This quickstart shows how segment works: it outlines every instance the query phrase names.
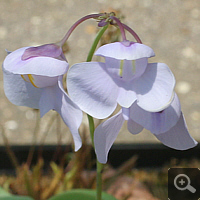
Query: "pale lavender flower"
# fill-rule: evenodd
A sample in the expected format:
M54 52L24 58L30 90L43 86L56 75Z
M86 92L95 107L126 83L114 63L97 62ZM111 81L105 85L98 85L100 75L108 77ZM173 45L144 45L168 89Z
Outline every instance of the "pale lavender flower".
M118 104L123 107L128 108L136 101L138 106L147 111L154 112L158 112L166 108L170 104L173 99L175 82L175 79L172 73L166 64L160 63L148 63L148 58L154 56L153 50L149 47L143 44L126 41L121 42L116 42L102 46L96 51L95 55L102 56L105 58L105 62L86 62L73 65L68 72L67 83L69 95L72 99L83 111L96 118L106 118L113 112Z
M181 108L179 100L176 93L174 99L169 107L159 112L149 112L142 109L135 103L129 108L122 108L118 113L102 123L97 127L94 133L94 143L98 161L102 163L106 163L108 154L110 149L116 138L124 122L127 120L128 129L132 134L136 134L140 132L145 128L151 131L155 136L159 140L165 145L174 149L181 150L185 150L193 147L197 145L197 143L190 135L187 128L184 117L181 111Z
M63 76L68 70L69 66L66 60L61 48L57 45L53 44L49 44L36 47L24 47L17 50L7 55L3 63L4 88L5 94L11 103L21 106L26 106L37 109L40 109L40 113L41 117L45 114L52 109L58 112L61 116L66 125L68 126L72 134L74 140L75 146L75 152L80 148L82 143L78 130L82 120L82 112L74 102L70 99L65 91L64 91L62 82Z

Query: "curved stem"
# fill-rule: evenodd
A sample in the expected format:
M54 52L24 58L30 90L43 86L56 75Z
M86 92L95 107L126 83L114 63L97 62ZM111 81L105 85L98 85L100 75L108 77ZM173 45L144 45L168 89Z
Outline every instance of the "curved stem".
M91 18L97 18L101 16L103 14L90 14L92 15L88 15L83 17L73 24L66 34L61 41L57 43L57 45L62 46L63 46L66 41L77 26L82 23L82 22Z
M134 32L136 31L134 31L128 26L127 25L122 23L123 27L132 34L134 38L135 38L137 42L142 44L142 42L138 35Z
M110 19L114 20L117 24L121 32L122 37L123 41L124 41L128 40L126 38L124 27L120 20L116 17L114 16L110 16Z

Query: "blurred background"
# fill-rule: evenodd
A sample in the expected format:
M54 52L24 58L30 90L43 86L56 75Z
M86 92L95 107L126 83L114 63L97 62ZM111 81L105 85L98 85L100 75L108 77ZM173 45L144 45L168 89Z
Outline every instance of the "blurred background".
M200 0L194 0L122 0L48 0L44 1L34 0L1 0L0 5L0 60L2 64L6 54L5 49L12 51L24 46L41 45L41 44L57 42L62 38L73 23L83 16L93 13L116 11L122 18L123 22L130 26L140 37L143 43L151 47L155 51L156 57L149 60L151 62L163 62L167 64L173 72L176 78L176 91L181 101L182 109L185 115L190 133L196 140L200 140L200 92L199 88L200 82L200 44ZM7 99L4 94L2 72L0 72L0 123L4 128L4 132L10 143L16 145L30 144L34 141L39 144L41 140L47 144L56 144L59 140L63 144L69 144L72 142L70 134L61 120L57 119L53 120L52 116L56 117L54 111L50 112L41 119L40 131L36 131L38 114L35 110L29 108L12 105ZM91 44L97 30L95 20L88 20L77 28L68 40L66 57L71 65L77 62L85 61ZM135 136L131 135L124 126L115 143L158 143L157 139L146 130ZM0 145L4 144L3 137L0 137ZM87 123L87 117L82 121ZM56 134L59 128L60 135ZM33 136L34 129L37 135ZM50 127L48 134L45 132ZM60 128L55 124L60 124ZM132 39L130 35L127 36Z
M176 81L176 91L180 99L183 112L185 116L190 134L198 141L200 141L200 92L199 88L200 84L200 22L200 0L101 0L47 0L43 1L37 0L0 0L0 60L2 64L6 54L5 49L12 51L25 46L33 46L56 42L62 39L65 34L75 21L86 15L93 13L106 12L114 11L121 17L122 21L132 28L139 36L143 43L153 48L156 55L154 58L149 59L149 62L163 62L167 64L175 75ZM152 193L160 199L166 199L167 193L167 172L168 168L177 164L177 161L173 158L176 151L171 151L167 148L160 151L160 147L156 149L152 145L160 143L149 131L145 130L141 133L137 135L132 135L128 132L125 124L120 133L115 143L126 145L131 149L129 157L137 153L137 148L141 150L140 158L134 157L115 171L114 176L112 168L107 175L107 177L119 176L119 175L130 171L136 163L149 163L146 167L153 166L156 162L170 157L172 160L164 166L159 166L139 172L137 164L133 172L134 180L130 179L130 176L117 179L116 184L112 184L108 192L113 194L120 199L125 199L124 194L128 197L124 189L129 190L129 194L134 191L137 198L139 200L138 192L140 191L140 199L159 200L154 198L141 186L140 181L145 182ZM8 161L8 157L3 150L6 142L12 145L21 146L21 150L18 153L17 158L22 155L24 149L24 145L36 144L53 145L62 144L64 145L73 143L71 135L63 122L55 112L51 111L40 120L38 111L29 108L16 106L10 103L4 95L2 70L0 73L0 146L1 150L0 159L0 166ZM70 65L79 62L85 61L90 47L98 29L95 20L89 20L79 26L70 37L65 48L66 56ZM110 153L110 158L120 162L120 157L128 157L127 152L120 149L115 149L115 153ZM90 142L87 126L87 117L84 117L80 130L86 142ZM82 166L86 163L88 159L83 147L75 156L79 165L84 160ZM189 167L199 167L199 161L195 160L189 162L185 160L178 165ZM181 154L189 157L198 156L198 149L194 151L190 150ZM44 158L53 155L54 149L49 152L43 154ZM27 162L30 165L32 157L30 150ZM107 33L105 40L114 39ZM15 185L21 190L22 184L17 182ZM133 37L127 34L128 38L132 41ZM148 148L142 145L143 144L148 144ZM115 31L115 27L109 31ZM155 156L149 158L150 154ZM87 181L89 176L85 176ZM147 148L142 151L143 147ZM49 189L48 183L46 188Z

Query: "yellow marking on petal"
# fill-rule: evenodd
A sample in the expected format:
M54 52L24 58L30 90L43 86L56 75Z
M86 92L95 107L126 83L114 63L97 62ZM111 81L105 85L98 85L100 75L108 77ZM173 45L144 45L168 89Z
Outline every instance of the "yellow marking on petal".
M39 88L35 85L33 76L30 74L28 74L28 77L30 81L34 87Z
M24 81L29 82L25 77L26 76L22 75L20 76L22 77Z
M135 61L134 59L132 62L133 70L134 75L136 71Z
M123 71L124 60L121 60L120 63L119 76L122 77Z

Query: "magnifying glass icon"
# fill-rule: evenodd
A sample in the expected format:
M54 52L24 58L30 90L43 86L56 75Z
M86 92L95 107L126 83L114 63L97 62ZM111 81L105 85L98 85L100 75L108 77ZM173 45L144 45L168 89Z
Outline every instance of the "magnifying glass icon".
M187 189L188 190L192 193L195 193L196 191L196 190L193 186L189 185L191 184L190 178L186 175L184 174L180 174L176 176L174 180L174 186L179 190L183 191Z

